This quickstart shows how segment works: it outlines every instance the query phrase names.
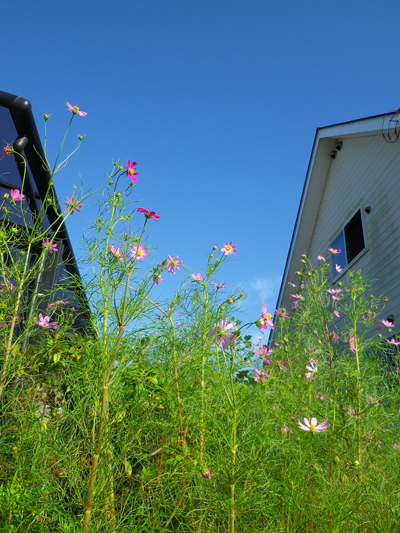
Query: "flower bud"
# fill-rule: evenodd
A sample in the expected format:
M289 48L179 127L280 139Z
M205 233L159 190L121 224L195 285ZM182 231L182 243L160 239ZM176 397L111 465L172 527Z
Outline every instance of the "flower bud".
M49 114L45 114L44 112L43 117L46 122L50 117L50 115Z
M233 298L228 298L227 301L228 304L233 304L234 302Z
M217 246L215 244L212 248L213 250L217 250Z
M120 171L124 170L123 169L123 166L120 166L119 164L118 169Z
M81 141L85 138L81 135L78 135L78 139Z
M13 453L14 453L18 452L18 448L15 446L13 446L12 449Z
M113 185L113 181L111 180L109 180L109 185Z
M215 255L211 253L210 256L210 258L213 258L214 256Z

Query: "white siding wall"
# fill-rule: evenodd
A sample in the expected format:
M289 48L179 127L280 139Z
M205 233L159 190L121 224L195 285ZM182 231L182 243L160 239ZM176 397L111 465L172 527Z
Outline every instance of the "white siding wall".
M331 164L313 234L307 255L313 263L319 253L329 259L331 255L327 250L339 232L359 207L361 207L366 245L368 249L350 268L360 271L371 279L377 280L374 285L374 293L387 296L390 300L385 309L385 316L394 313L396 326L400 324L400 142L393 144L386 143L380 134L367 137L343 139L343 147ZM369 205L372 209L369 215L364 212L364 208Z

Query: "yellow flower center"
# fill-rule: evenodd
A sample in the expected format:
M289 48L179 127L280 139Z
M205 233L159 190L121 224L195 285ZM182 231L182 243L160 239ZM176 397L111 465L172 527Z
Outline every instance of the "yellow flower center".
M226 245L225 248L228 252L231 248L231 246L230 245Z
M267 312L264 316L267 321L271 319L271 315L268 313Z
M133 173L134 175L134 171L131 167L128 171L128 174L132 175Z
M312 431L316 431L316 427L315 426L310 424L310 425L309 427L310 431L314 432Z
M176 264L176 261L175 260L171 260L171 264L174 265Z
M115 252L115 257L119 258L121 254L119 252Z
M77 113L79 111L79 107L77 106L73 106L73 110L75 110L72 112Z
M139 249L137 252L138 257L139 256L143 255L142 254L142 253Z

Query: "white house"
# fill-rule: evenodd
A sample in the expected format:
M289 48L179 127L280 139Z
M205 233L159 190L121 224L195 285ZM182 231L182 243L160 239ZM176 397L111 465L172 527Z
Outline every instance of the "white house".
M330 259L331 255L327 248L341 249L342 253L335 256L330 274L333 285L344 276L348 268L359 270L374 281L374 294L387 296L389 300L385 309L385 316L393 315L395 323L400 323L400 144L397 140L400 133L400 115L397 111L386 115L380 115L317 129L291 243L276 307L291 309L293 288L288 283L296 280L295 272L302 269L301 254L305 253L310 260L316 263L317 254ZM335 270L335 263L342 267L340 273Z

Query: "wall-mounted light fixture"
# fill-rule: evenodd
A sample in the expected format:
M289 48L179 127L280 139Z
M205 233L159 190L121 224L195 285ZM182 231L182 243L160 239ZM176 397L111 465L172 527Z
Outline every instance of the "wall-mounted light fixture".
M364 210L366 214L370 214L372 209L371 206L366 206Z
M395 318L393 314L389 314L391 315L387 316L386 320L389 322L392 322L390 323L394 324L394 318Z
M337 154L337 150L335 149L336 150L331 151L330 156L332 159L336 159Z
M339 151L342 149L342 143L343 145L342 141L337 141L335 144L335 148L338 152Z

